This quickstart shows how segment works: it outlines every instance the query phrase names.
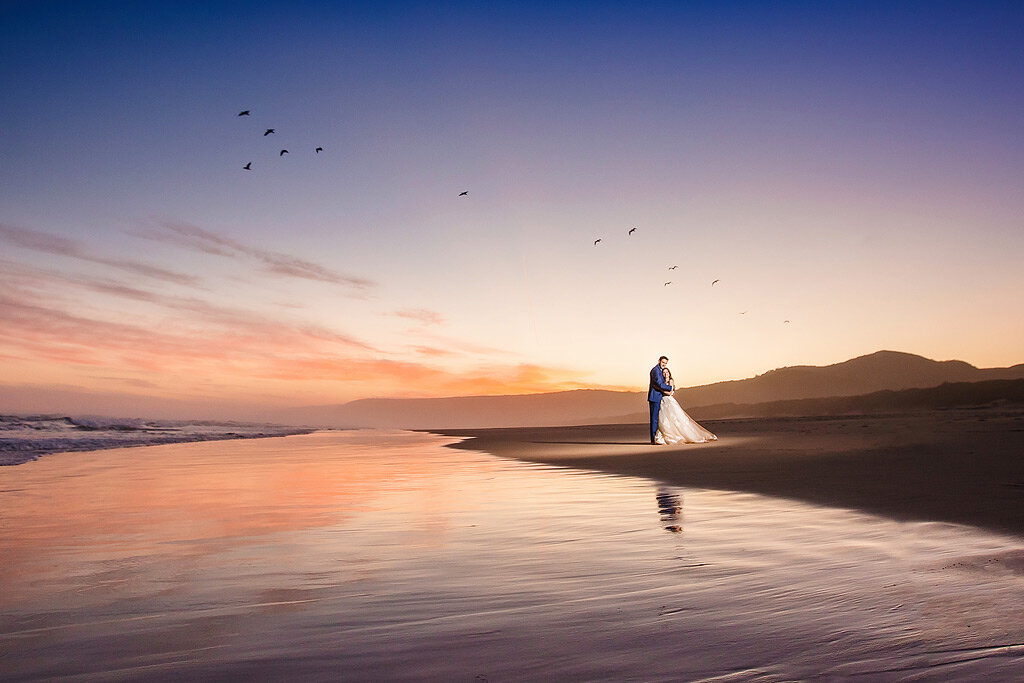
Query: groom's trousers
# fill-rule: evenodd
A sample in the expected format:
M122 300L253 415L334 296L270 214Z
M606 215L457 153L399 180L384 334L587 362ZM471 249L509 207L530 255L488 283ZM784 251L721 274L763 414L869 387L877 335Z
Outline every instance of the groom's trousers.
M660 400L657 402L649 401L650 413L650 439L651 443L655 443L659 420L660 410Z

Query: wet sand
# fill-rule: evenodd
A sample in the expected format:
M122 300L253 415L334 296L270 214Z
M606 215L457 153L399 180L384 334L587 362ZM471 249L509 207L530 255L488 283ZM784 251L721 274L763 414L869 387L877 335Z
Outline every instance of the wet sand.
M923 520L965 524L1024 537L1024 409L936 411L899 415L720 420L702 422L720 437L717 442L674 446L649 446L645 424L474 430L434 430L443 435L470 437L453 447L481 450L500 456L542 463L646 477L681 486L747 492L884 515L897 520Z
M540 464L445 447L454 439L419 433L366 430L263 439L201 442L52 455L0 472L0 586L0 681L57 680L372 680L505 681L509 680L782 681L804 680L939 681L1024 680L1024 621L1018 603L1024 588L1024 542L961 525L909 522L748 493L680 487L640 478ZM631 432L612 428L568 435L536 448L576 457L598 448L638 453ZM723 433L723 443L654 457L725 454L758 436ZM813 455L812 434L787 436ZM533 441L551 441L550 430Z

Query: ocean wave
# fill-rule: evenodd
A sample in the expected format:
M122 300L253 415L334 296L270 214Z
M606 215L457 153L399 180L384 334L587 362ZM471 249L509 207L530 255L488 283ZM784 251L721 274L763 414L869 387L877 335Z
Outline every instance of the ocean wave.
M273 437L309 433L313 429L259 423L201 421L168 421L96 416L38 415L0 415L0 465L15 465L34 460L43 455L61 452L80 451L198 441Z

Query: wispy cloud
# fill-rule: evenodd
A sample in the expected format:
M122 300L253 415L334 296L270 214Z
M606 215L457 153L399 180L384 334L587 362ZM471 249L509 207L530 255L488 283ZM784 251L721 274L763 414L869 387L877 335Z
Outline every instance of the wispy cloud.
M66 309L71 306L63 294L72 290L88 291L154 305L174 314L185 314L178 320L181 325L196 324L211 326L238 334L267 335L272 338L279 337L283 331L321 342L327 342L367 351L375 350L373 346L357 337L312 323L291 321L236 307L221 306L199 298L166 295L112 280L61 272L55 272L0 260L4 267L0 282L9 291L18 288L27 294L23 300L30 300L55 309Z
M83 365L103 365L111 360L107 352L114 351L138 350L140 355L149 355L159 351L163 353L189 353L187 339L178 339L174 345L169 344L170 335L146 334L144 329L132 325L92 319L55 309L48 305L41 305L24 296L16 298L0 294L0 319L5 331L4 346L21 352L23 357ZM162 343L156 344L156 336L162 337Z
M28 250L71 258L107 266L123 271L167 282L188 285L195 285L199 283L199 278L193 276L168 270L141 262L117 258L112 258L91 254L81 242L49 233L12 226L0 222L0 240Z
M205 329L185 324L170 326L155 326L96 319L0 295L0 321L5 333L0 343L7 351L23 358L81 365L147 371L168 377L181 372L228 375L239 374L249 377L276 375L275 367L297 356L306 357L343 358L349 353L348 346L325 343L304 329L272 324L259 327L254 320L244 325Z
M93 378L105 384L111 383L115 383L140 389L160 389L160 384L145 379L115 376L98 376Z
M268 323L230 316L219 318L224 326L206 328L183 324L156 326L91 318L31 301L31 297L0 295L0 354L14 359L56 364L87 370L93 378L119 373L127 379L105 381L100 384L123 384L136 376L137 388L145 390L147 381L152 381L154 395L250 398L252 387L265 386L280 393L286 386L296 402L307 402L307 386L322 394L328 384L338 387L334 396L431 396L517 394L594 387L585 374L530 364L487 364L465 368L434 365L432 357L394 358L346 344L348 340L299 326ZM458 360L458 355L437 360Z
M423 352L429 349L440 350L446 350L453 354L463 354L472 356L493 358L510 356L510 352L506 349L472 343L456 337L435 334L422 330L417 333L416 344L408 347L414 351Z
M391 315L415 321L424 325L433 326L444 324L444 318L440 313L431 310L419 308L408 308L392 312Z
M161 230L152 230L140 233L144 237L185 247L205 253L228 258L246 257L254 260L262 265L264 270L273 274L341 285L361 291L371 287L375 284L367 279L341 273L320 264L280 252L269 251L253 247L196 226L178 223L164 223Z
M586 374L531 364L495 364L478 366L468 370L456 371L439 368L430 364L380 358L293 358L275 365L272 371L275 379L298 380L316 377L337 379L358 387L364 396L408 396L485 395L538 393L583 388L596 388L595 383L586 381Z
M449 357L455 355L457 353L449 349L445 349L434 347L417 345L410 348L420 355L434 357Z
M263 366L273 367L281 359L295 357L342 357L376 352L371 345L348 334L303 321L275 319L256 312L217 305L199 299L167 296L117 282L48 271L4 262L0 277L0 352L17 358L78 365L150 371L160 374L182 371L261 375ZM108 307L84 306L69 296L84 290L153 305L142 319L136 316L126 319L121 306Z
M550 391L594 386L580 373L528 364L500 363L449 367L463 355L457 351L419 346L417 356L395 357L337 331L306 324L274 320L243 310L234 310L197 300L169 297L119 284L57 274L36 274L36 282L24 268L12 277L0 276L0 355L21 359L144 374L157 383L175 382L175 392L203 394L206 381L216 378L251 385L253 381L298 382L297 392L304 382L332 382L346 395L470 395ZM155 325L136 320L106 320L75 311L73 304L47 288L69 290L68 284L155 304L178 315L168 318L169 324ZM443 359L445 368L433 363Z
M424 308L397 308L391 314L421 326L413 344L383 350L349 333L282 312L271 314L265 306L257 311L191 296L177 296L118 272L140 273L139 264L94 256L76 241L41 232L0 226L0 239L23 248L119 267L98 275L0 260L0 357L66 368L70 375L102 384L133 382L136 389L179 396L228 396L260 386L280 392L328 391L325 387L336 387L339 396L410 395L427 396L534 392L591 386L585 378L559 369L512 363L506 350L476 347L461 340L432 334L445 320L439 313ZM174 239L195 239L196 248L223 252L228 258L261 256L262 263L286 264L285 257L249 249L201 231L173 231ZM316 265L296 260L305 277L357 286L337 273L318 277Z

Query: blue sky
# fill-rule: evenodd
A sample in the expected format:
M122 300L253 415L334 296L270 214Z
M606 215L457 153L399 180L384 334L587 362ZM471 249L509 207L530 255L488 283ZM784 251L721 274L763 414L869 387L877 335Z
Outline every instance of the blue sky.
M0 345L10 386L50 391L140 392L190 401L239 400L257 390L274 404L334 402L366 395L492 393L597 386L632 388L660 352L681 359L676 376L689 385L742 377L787 364L835 362L886 347L988 366L1018 363L1024 328L1011 314L1021 290L1024 55L1019 48L1024 12L1017 3L219 3L14 2L0 5L0 157L0 240L8 301ZM134 343L108 349L109 324Z

